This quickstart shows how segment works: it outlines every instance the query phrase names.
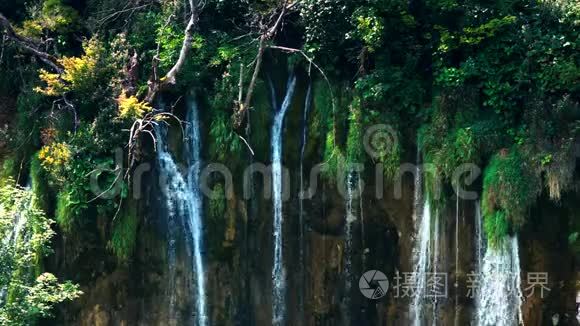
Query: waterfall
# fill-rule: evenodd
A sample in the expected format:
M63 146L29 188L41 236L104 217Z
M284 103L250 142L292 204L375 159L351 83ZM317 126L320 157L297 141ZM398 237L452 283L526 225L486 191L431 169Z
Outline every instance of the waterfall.
M425 316L426 300L429 295L429 287L428 280L430 273L437 273L439 260L439 220L437 211L432 217L431 204L427 194L423 194L423 170L421 167L421 155L418 149L415 176L414 209L413 220L416 227L413 251L413 262L414 266L413 273L415 290L410 305L410 314L413 325L418 326L422 326L427 319ZM432 324L436 326L437 320L437 312L438 304L437 296L432 296L433 299L430 303L432 307Z
M300 159L299 176L300 182L299 189L300 193L299 200L299 265L299 300L300 322L305 324L305 246L305 237L304 214L304 200L301 194L304 189L304 161L308 132L308 116L310 111L312 100L312 84L309 84L307 92L304 106L303 119L302 138L300 152Z
M432 258L431 256L433 267L431 272L435 274L439 273L440 263L439 259L440 257L439 249L440 237L440 226L439 215L436 210L433 222L434 224L432 232ZM438 311L438 297L433 295L432 302L432 325L435 326L437 325ZM429 282L425 282L427 286L426 290L428 290ZM443 231L445 231L445 227L444 225ZM431 218L430 214L428 218ZM426 275L429 277L429 274Z
M422 325L423 313L423 302L427 292L427 277L431 267L431 232L432 224L430 202L426 199L422 206L423 208L422 213L416 218L420 219L420 224L417 233L415 247L413 251L413 255L415 264L414 271L414 276L416 279L416 287L411 306L413 315L414 325L418 326Z
M26 229L26 224L28 220L26 214L23 213L34 204L34 196L30 193L19 209L19 213L15 214L13 217L11 228L7 234L3 234L2 244L0 250L5 251L15 250L17 247L20 239L24 237L27 242L30 236ZM1 284L0 287L0 308L5 302L8 290L7 285ZM32 190L29 183L23 190L29 192ZM0 213L4 208L0 204Z
M203 221L202 217L203 209L202 205L203 201L199 181L202 161L201 158L201 138L199 117L197 101L190 95L187 102L188 109L187 118L188 126L187 124L186 132L189 142L188 146L189 154L187 158L189 165L189 170L187 182L190 193L190 208L187 220L192 243L194 263L193 269L195 273L196 295L196 305L198 316L198 325L206 325L208 321L206 309L205 278L205 271L202 257L203 247Z
M344 261L344 267L345 291L343 304L344 321L346 325L352 324L350 312L352 308L351 301L351 293L353 278L352 262L353 254L353 224L358 220L357 211L358 207L355 204L355 199L357 199L360 194L354 192L359 190L358 174L352 171L347 174L346 185L346 220L344 232L345 236Z
M459 293L459 276L460 270L459 263L460 265L459 258L459 231L460 233L459 226L460 228L459 221L459 194L457 191L456 195L455 212L455 273L455 306L454 325L459 326L460 316Z
M423 306L422 302L426 291L426 273L428 272L430 263L429 259L431 228L430 205L428 201L423 202L423 182L421 164L421 155L418 147L417 151L416 166L414 181L414 204L413 223L417 226L415 235L413 252L414 276L416 279L416 290L412 298L410 308L411 317L415 326L420 326L423 312L422 310Z
M169 325L174 326L178 325L178 319L176 311L176 286L175 282L176 272L176 234L178 218L185 214L185 196L186 187L177 166L167 148L165 142L167 130L164 125L158 125L155 127L157 160L159 167L159 175L164 182L160 182L161 190L165 200L165 204L167 211L168 242L167 246L168 268L168 283L167 290L169 318Z
M483 221L480 203L479 200L475 202L475 227L476 239L477 241L475 247L476 269L477 275L482 275L483 260L483 256L485 252L486 247L484 230L483 229Z
M480 288L477 294L476 306L478 326L513 326L523 321L521 312L522 294L521 290L520 267L518 240L517 236L504 240L498 248L489 247L486 251L483 261L482 272L480 282Z
M194 296L195 306L195 326L204 326L208 324L208 318L206 310L206 302L203 261L202 256L202 200L199 188L199 175L201 160L199 122L196 101L188 100L188 121L187 134L190 141L188 148L189 152L188 161L190 168L187 179L183 177L175 161L169 152L165 143L167 131L165 126L161 124L155 127L156 137L157 157L160 169L160 175L165 182L161 183L162 191L164 195L168 212L168 223L169 235L168 239L169 275L169 309L172 322L177 323L175 290L175 235L176 225L185 223L190 234L190 238L193 258L193 271L195 275L195 292ZM177 220L182 217L185 221Z
M283 141L283 124L286 113L290 107L296 84L296 77L292 74L289 79L284 100L280 108L275 112L271 135L272 163L273 208L274 208L273 232L274 238L274 261L272 273L273 287L273 294L272 321L273 325L283 325L285 316L285 294L286 286L285 271L283 263L283 235L282 231L283 221L283 186L282 163ZM275 106L275 93L273 92L273 103Z

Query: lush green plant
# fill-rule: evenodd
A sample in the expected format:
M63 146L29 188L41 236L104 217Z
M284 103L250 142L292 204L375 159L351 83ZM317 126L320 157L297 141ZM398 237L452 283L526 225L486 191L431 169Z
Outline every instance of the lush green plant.
M214 219L223 219L226 211L226 199L225 194L224 187L221 183L217 183L212 190L210 198L209 209L209 215Z
M507 232L508 226L516 230L524 224L528 215L528 209L535 201L541 190L541 180L539 175L526 157L522 155L518 148L512 148L494 156L485 170L484 176L482 210L485 220L486 233L489 239L494 239L491 244L497 244Z
M353 32L347 36L361 39L367 48L369 52L373 52L382 45L382 36L384 28L384 24L381 17L377 15L376 11L372 8L364 7L359 7L354 11L352 18L352 23L355 28L354 32Z
M348 163L363 163L364 156L363 149L363 142L362 117L360 99L355 99L351 105L349 117L349 121L347 141L346 148L346 158Z
M118 259L120 262L125 263L131 259L135 250L137 243L137 236L139 221L137 206L136 202L130 200L125 202L125 203L121 209L120 213L113 222L111 239L108 245L109 248Z
M0 233L5 240L0 251L0 283L8 295L0 306L0 325L32 325L39 317L50 317L52 308L57 304L66 301L76 299L81 293L78 286L69 282L59 283L54 275L47 273L35 275L36 267L44 256L51 252L49 245L54 233L51 227L52 221L46 217L44 213L36 207L34 195L31 191L8 185L0 187Z
M153 108L147 102L141 101L134 95L129 96L123 91L117 99L118 104L119 108L119 117L123 119L137 120L141 118L146 114L152 111Z

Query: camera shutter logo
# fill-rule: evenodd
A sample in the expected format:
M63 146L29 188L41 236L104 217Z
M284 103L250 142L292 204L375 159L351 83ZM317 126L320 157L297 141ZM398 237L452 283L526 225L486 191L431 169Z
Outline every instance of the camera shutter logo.
M363 274L359 281L359 288L361 292L365 297L369 299L376 300L380 299L385 296L388 290L389 286L389 282L385 274L380 271L376 270L370 270Z

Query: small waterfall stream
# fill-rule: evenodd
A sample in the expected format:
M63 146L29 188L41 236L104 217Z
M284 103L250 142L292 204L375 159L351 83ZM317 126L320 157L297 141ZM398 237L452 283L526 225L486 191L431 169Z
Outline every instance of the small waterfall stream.
M424 302L427 292L427 275L430 271L432 262L431 261L432 241L431 237L432 233L432 222L430 202L426 199L421 207L423 207L422 212L418 218L420 224L418 229L415 247L413 253L415 265L414 270L414 276L416 279L416 290L412 299L411 308L414 324L416 326L421 326L424 313Z
M167 131L165 126L161 124L155 127L157 156L161 177L165 182L161 183L162 191L165 197L165 202L168 213L168 228L169 232L168 241L169 279L168 283L170 323L178 324L178 319L176 308L175 285L176 227L185 224L190 234L193 259L193 271L195 279L195 291L194 295L195 313L195 326L208 326L208 317L206 309L205 278L202 254L202 200L199 188L199 175L201 160L201 143L197 105L194 100L188 99L188 118L187 137L190 142L188 148L189 155L188 160L190 166L188 177L184 178L166 145Z
M486 249L485 236L483 228L483 221L480 201L479 200L475 202L475 236L477 242L475 247L476 253L475 251L476 265L476 269L477 275L481 275L483 264L483 257Z
M186 134L189 141L188 148L189 154L187 158L189 166L189 171L187 181L190 194L188 218L187 221L191 236L193 253L196 290L196 303L198 322L198 326L207 325L208 319L206 308L205 279L205 272L202 255L203 250L203 200L199 181L202 161L201 158L201 137L199 115L197 103L191 95L187 102L188 109Z
M436 209L434 218L429 213L429 218L433 218L433 222L432 236L432 244L431 242L432 250L432 261L433 267L431 271L428 270L425 278L430 278L429 272L435 274L440 273L445 271L441 266L439 248L440 250L440 240L441 238L445 239L445 233L441 237L441 232L445 232L445 227L444 225L443 230L440 230L440 224L439 215ZM431 305L432 303L432 325L436 326L438 321L439 302L439 298L436 296L432 296ZM430 292L428 279L426 282L427 286L426 290Z
M480 288L477 294L476 306L478 326L511 326L519 324L522 320L521 306L523 297L521 291L520 266L518 240L517 235L503 241L499 248L495 248L489 247L486 251L483 259L482 272L480 282Z
M413 221L416 226L416 230L414 242L413 255L414 273L416 289L412 298L410 309L411 318L414 326L421 326L424 312L424 301L427 291L427 275L431 268L432 221L430 203L423 192L423 180L421 164L421 155L418 149L417 155L416 168L415 174L414 207Z
M455 281L454 285L455 289L455 303L454 325L459 326L460 320L460 310L461 308L459 304L459 278L460 270L459 251L460 253L459 244L459 234L460 230L459 217L460 213L459 212L460 207L459 204L459 195L460 194L456 193L455 213Z
M272 272L273 288L272 325L284 325L286 305L286 279L283 258L283 175L282 161L283 147L283 129L285 116L291 104L296 84L296 79L295 75L291 74L288 81L285 98L280 108L275 112L271 135L272 163L273 208L274 210L273 228L274 242L274 262ZM273 92L273 103L275 106L275 92ZM274 106L275 110L278 108Z
M29 193L19 210L21 212L14 215L10 231L6 234L3 234L2 244L0 250L15 250L17 247L20 239L25 238L26 242L30 237L30 236L26 229L27 217L23 212L32 206L34 201L34 196L30 193ZM7 284L0 284L0 306L4 305L8 292ZM30 182L24 189L26 192L31 192ZM0 213L4 208L0 204Z
M429 287L429 275L441 272L446 272L443 270L439 271L441 262L439 250L441 239L445 239L445 234L440 235L440 233L445 231L445 227L440 231L440 223L438 211L435 211L433 216L431 205L428 194L425 194L423 188L423 170L421 166L421 155L418 150L415 177L414 210L413 219L415 226L415 234L413 252L413 273L415 290L411 299L410 308L410 315L413 325L420 326L428 324L437 325L438 305L439 304L437 295L431 295ZM425 309L431 306L431 311L430 313Z
M185 214L185 182L181 176L177 166L167 148L165 142L167 130L164 125L158 125L155 127L157 160L159 168L159 174L164 182L160 182L161 190L165 200L165 207L167 210L168 244L167 248L168 264L168 283L167 290L169 318L168 323L171 326L176 326L178 323L178 318L176 310L176 286L175 282L176 272L176 238L178 219Z
M359 197L359 187L358 176L356 172L348 172L346 179L346 221L344 229L345 242L344 255L344 268L343 273L345 281L345 292L343 302L343 309L345 325L349 325L352 323L350 311L352 310L351 295L353 279L353 246L353 225L358 219L358 211L359 207L356 202Z

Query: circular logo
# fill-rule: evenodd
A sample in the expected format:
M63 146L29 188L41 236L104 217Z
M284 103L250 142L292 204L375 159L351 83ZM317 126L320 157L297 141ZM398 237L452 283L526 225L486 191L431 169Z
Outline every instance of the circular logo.
M398 143L398 136L396 130L392 127L388 125L384 124L377 124L379 125L374 125L367 129L363 139L363 143L366 153L372 157L372 158L377 159L393 150Z
M370 270L363 274L359 281L359 288L361 292L365 297L369 299L376 300L380 299L385 296L388 290L389 286L389 282L385 274L380 271L376 270Z

